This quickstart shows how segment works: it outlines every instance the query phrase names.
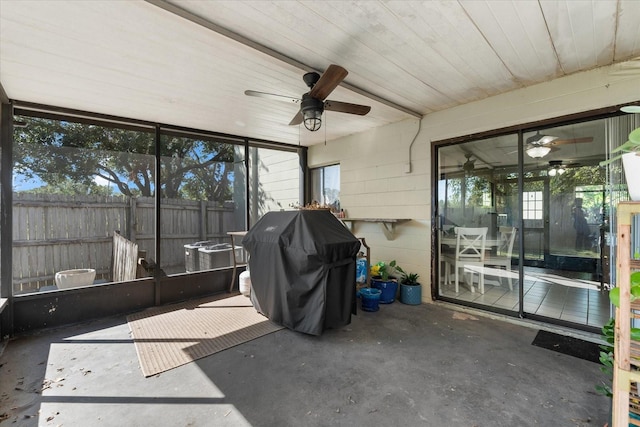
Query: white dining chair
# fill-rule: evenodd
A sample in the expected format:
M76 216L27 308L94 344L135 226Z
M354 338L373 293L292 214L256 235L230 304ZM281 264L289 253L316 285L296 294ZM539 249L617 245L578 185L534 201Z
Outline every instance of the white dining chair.
M504 268L505 272L504 276L507 278L510 290L513 290L513 285L512 280L513 274L511 273L513 248L515 239L517 232L517 228L513 227L501 226L499 229L499 239L500 243L497 249L496 254L485 257L484 266L489 267L497 267Z
M442 259L444 262L454 267L455 285L455 292L459 293L459 271L463 268L463 279L466 272L469 276L469 283L471 292L475 292L473 284L473 276L476 271L479 275L478 284L481 293L484 293L484 275L483 271L484 265L486 236L488 228L486 227L473 228L465 227L455 227L456 239L456 248L454 254L443 254Z

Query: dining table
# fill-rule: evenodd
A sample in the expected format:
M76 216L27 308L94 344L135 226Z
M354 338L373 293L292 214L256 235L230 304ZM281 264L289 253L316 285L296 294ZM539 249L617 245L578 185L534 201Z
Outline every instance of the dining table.
M440 238L440 244L455 248L457 243L457 239L456 236L448 236ZM485 238L485 247L490 247L492 248L500 246L501 242L501 239L497 237Z

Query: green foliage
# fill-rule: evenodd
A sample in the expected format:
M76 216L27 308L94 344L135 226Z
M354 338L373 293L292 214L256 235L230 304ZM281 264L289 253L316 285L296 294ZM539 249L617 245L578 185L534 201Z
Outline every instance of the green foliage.
M24 191L24 193L52 194L69 195L71 196L76 195L90 195L109 196L113 195L113 189L107 186L99 185L94 182L87 184L75 182L68 179L63 181L62 180L34 189Z
M396 265L395 270L401 274L401 278L400 283L406 285L412 286L416 286L419 285L418 278L419 280L419 274L415 273L408 273L403 270L400 266Z
M615 319L611 318L602 328L602 337L607 344L605 345L600 345L601 352L599 358L601 365L600 370L606 374L609 378L613 377L614 350L615 334ZM631 302L640 298L640 272L632 272L630 279L631 285L630 296ZM620 307L620 290L617 286L609 291L609 299L616 307ZM595 386L597 392L607 396L612 397L612 392L611 385L607 383L602 383ZM630 339L636 341L640 341L640 328L630 327Z
M395 260L391 261L388 264L382 261L375 264L371 266L370 272L372 277L377 277L384 281L388 281L391 275L396 271L401 271L400 267L397 264Z
M95 190L97 178L108 183L121 194L128 196L154 196L156 175L155 147L155 137L152 130L140 129L135 130L32 117L20 117L28 126L14 130L14 172L34 181L42 180L47 185L41 191L70 191L77 185L77 190L84 194ZM184 198L196 200L215 200L223 202L232 198L234 146L224 141L185 138L164 133L160 143L162 196L168 198Z
M411 286L415 286L419 285L418 278L419 280L419 274L415 273L409 273L403 275L401 283Z
M487 177L479 176L473 176L467 178L467 186L470 188L467 194L468 198L467 204L474 206L483 206L484 195L491 191L490 187L490 183Z
M585 166L568 168L564 174L560 175L556 175L553 179L553 185L550 187L551 191L551 195L555 195L572 194L577 186L586 186L606 182L606 170L596 165L597 166ZM592 203L587 198L585 198L583 207L586 209L593 207ZM595 195L590 195L591 197L595 197Z
M599 360L602 365L599 369L606 374L609 378L613 378L613 364L614 358L613 351L614 339L615 321L612 317L602 328L602 335L607 344L608 345L600 345L601 352L600 350ZM609 397L613 397L611 383L603 383L596 385L596 391L601 394Z
M630 277L631 286L630 287L630 301L633 302L640 299L640 272L633 272ZM620 305L620 287L615 287L609 291L609 298L612 304L619 308Z

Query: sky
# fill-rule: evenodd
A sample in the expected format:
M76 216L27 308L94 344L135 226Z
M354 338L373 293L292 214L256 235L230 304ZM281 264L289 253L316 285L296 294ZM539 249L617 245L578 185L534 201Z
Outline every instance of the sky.
M13 178L13 183L12 187L14 192L26 191L41 187L45 185L41 179L37 177L30 178L22 174L14 173ZM94 182L99 185L104 186L108 186L110 185L109 181L97 176L94 178ZM114 193L120 193L117 186L113 186Z

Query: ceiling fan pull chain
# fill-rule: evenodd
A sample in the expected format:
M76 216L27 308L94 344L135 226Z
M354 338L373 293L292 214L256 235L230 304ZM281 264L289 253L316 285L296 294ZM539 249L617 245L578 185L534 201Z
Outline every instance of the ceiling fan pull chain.
M325 124L324 131L325 133L324 144L326 147L327 141L327 114L328 113L324 112L324 118Z

